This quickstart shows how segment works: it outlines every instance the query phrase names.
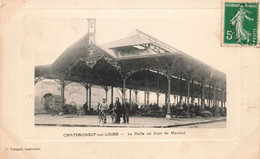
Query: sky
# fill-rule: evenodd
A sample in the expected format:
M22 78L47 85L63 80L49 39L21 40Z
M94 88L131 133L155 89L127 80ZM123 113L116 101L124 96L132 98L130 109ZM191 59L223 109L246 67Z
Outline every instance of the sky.
M240 73L241 52L249 53L254 50L250 48L231 47L221 46L222 35L221 8L211 9L201 9L166 9L162 10L152 9L125 9L123 10L117 9L71 10L70 11L64 10L34 10L26 12L21 19L21 56L24 61L23 64L27 65L32 77L34 76L34 66L39 65L51 64L61 55L63 51L86 34L88 29L88 25L87 18L96 18L96 39L97 45L100 45L124 38L136 29L140 30L201 61L226 74L227 82L228 99L231 99L230 96L238 96ZM156 99L155 95L151 95L151 99ZM163 101L164 99L159 100Z
M226 73L226 69L233 54L228 52L228 48L221 47L221 21L219 15L220 9L176 9L163 13L146 11L141 13L133 12L134 15L128 14L132 11L125 13L127 11L112 13L108 18L106 12L96 13L96 43L100 45L124 38L136 29L138 29L168 44L221 71ZM21 35L25 35L22 44L22 53L27 54L33 54L35 61L35 65L51 64L61 55L63 51L87 33L88 24L87 20L88 16L84 12L81 14L77 13L73 14L63 13L65 14L44 14L40 16L25 15L21 22L22 30Z

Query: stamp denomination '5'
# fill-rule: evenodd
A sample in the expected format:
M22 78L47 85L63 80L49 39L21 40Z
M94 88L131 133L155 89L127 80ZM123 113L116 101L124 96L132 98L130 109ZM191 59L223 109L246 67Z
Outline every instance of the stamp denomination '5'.
M224 6L224 21L223 40L223 44L248 45L253 45L253 46L257 45L258 41L258 7L259 7L258 3L236 3L226 2Z

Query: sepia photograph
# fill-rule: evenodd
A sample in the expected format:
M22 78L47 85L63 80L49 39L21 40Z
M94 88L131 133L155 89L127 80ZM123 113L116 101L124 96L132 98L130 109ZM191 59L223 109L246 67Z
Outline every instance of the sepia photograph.
M219 1L215 0L157 1L83 0L58 0L54 1L26 0L1 0L0 5L0 112L0 159L108 159L120 158L127 159L187 158L192 159L259 159L259 100L260 94L259 35L259 2L242 0L238 1L231 0Z
M147 33L136 28L129 30L129 34L118 39L112 38L111 42L99 45L99 40L104 41L103 39L96 37L101 27L105 27L108 22L108 27L122 23L121 27L124 27L124 22L141 27L152 32L160 33L164 34L170 43L176 37L167 35L160 26L150 29L146 27L154 23L160 24L161 20L137 20L133 21L129 20L110 20L88 19L82 19L78 20L70 19L76 23L80 23L86 32L82 37L71 44L63 52L57 52L57 55L52 55L54 62L44 65L35 65L35 99L34 104L35 126L91 127L117 127L140 128L151 127L158 128L181 127L202 127L225 128L227 111L226 100L226 73L201 60L192 56L192 52L188 54L164 42ZM117 34L121 35L120 30L107 30L112 36ZM171 25L172 22L163 21L164 25ZM58 42L53 50L60 47ZM40 62L48 62L44 58ZM61 35L66 38L66 34ZM215 61L216 64L221 61Z

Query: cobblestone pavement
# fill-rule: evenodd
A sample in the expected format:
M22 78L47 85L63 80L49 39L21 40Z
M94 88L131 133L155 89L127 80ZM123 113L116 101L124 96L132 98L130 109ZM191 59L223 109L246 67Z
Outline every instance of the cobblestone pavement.
M122 124L124 123L117 124L113 124L110 116L107 116L107 124L99 123L98 120L98 116L96 115L78 116L70 117L69 115L57 116L53 116L45 114L41 114L43 115L35 115L35 125L38 126L54 126L75 127L174 127L181 126L192 127L196 127L196 125L204 124L206 124L199 127L210 127L219 128L226 127L226 122L225 117L221 117L201 118L173 118L170 120L164 119L166 118L146 117L130 116L130 123L128 124ZM220 122L220 120L222 124L213 124L213 122ZM121 117L121 122L123 121Z

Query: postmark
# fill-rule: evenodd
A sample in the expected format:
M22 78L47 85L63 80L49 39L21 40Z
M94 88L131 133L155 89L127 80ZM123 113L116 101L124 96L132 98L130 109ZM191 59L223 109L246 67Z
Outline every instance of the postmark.
M257 46L259 41L258 34L258 22L259 3L245 3L229 2L225 2L223 6L224 12L224 18L222 19L223 23L223 29L222 34L223 38L222 41L223 45L240 46Z

